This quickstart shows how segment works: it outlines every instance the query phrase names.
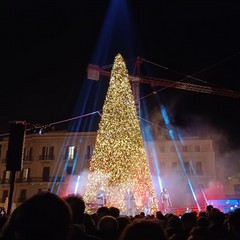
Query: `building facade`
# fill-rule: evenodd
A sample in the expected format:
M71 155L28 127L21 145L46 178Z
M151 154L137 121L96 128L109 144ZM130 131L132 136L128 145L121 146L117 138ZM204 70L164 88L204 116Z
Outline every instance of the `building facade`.
M157 189L167 188L169 193L171 196L172 205L176 208L189 208L193 206L197 208L203 208L207 205L206 201L208 197L205 190L209 187L209 183L216 181L215 154L213 147L213 143L211 139L200 139L196 136L191 138L186 138L180 141L163 140L159 140L146 144L151 173L152 175ZM161 193L156 191L158 195Z
M13 203L17 206L19 205L28 198L37 193L43 191L51 191L58 194L63 194L62 190L69 187L65 186L69 181L69 176L78 176L78 174L83 172L89 167L89 163L95 143L96 136L95 132L90 132L72 133L61 131L59 132L51 132L40 135L38 134L27 134L25 137L25 143L23 149L22 166L22 170L15 173L14 182ZM0 142L1 147L0 160L0 201L2 206L6 204L6 200L9 195L10 189L10 184L12 180L11 176L12 172L10 171L6 171L6 167L8 144L8 136ZM68 191L72 191L72 189L68 189Z
M84 186L89 166L90 161L94 148L97 132L82 132L74 133L63 131L53 131L41 135L37 134L26 134L25 141L23 149L22 170L16 172L14 179L13 203L17 206L28 198L37 193L43 191L50 191L62 196L74 192L82 194L84 191ZM157 198L160 199L161 188L167 188L171 198L172 204L174 209L181 209L193 207L204 209L207 203L207 199L211 198L211 187L216 190L216 162L212 139L201 139L195 137L193 138L186 138L180 141L158 140L151 142L146 142L145 144L149 166ZM6 171L6 159L8 147L8 137L4 137L0 142L1 149L0 154L0 205L3 206L8 198L10 190L11 176L11 171ZM227 186L226 190L233 191L234 188ZM161 209L160 202L158 207Z

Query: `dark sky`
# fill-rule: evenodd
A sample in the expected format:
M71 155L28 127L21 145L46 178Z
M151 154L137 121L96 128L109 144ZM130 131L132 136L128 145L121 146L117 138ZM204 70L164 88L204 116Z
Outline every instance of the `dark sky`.
M154 77L171 79L175 81L181 81L189 75L193 75L198 80L189 78L184 80L186 82L240 91L240 36L239 32L240 14L240 4L238 0L190 1L132 0L127 1L128 12L131 25L125 21L124 9L112 8L112 15L118 17L117 22L105 18L109 13L109 6L112 1L95 0L81 1L48 0L36 1L17 1L11 0L2 2L1 13L2 17L1 38L1 64L0 127L0 133L8 133L8 123L12 120L25 120L31 123L52 123L97 110L103 106L92 104L100 94L95 95L93 90L85 96L86 88L87 65L95 60L103 65L112 64L116 53L121 52L126 60L135 58L139 56L155 64L142 63L140 74ZM235 148L239 148L240 132L239 99L168 88L159 92L158 96L161 102L166 106L171 123L183 131L190 132L194 130L193 134L201 134L204 130L225 136L225 141ZM144 85L142 91L142 97L154 90L161 90ZM108 43L99 47L99 42L103 41L103 36L112 36ZM83 108L83 98L87 102ZM149 108L152 117L154 110ZM77 106L82 109L77 111ZM94 85L101 83L90 83Z

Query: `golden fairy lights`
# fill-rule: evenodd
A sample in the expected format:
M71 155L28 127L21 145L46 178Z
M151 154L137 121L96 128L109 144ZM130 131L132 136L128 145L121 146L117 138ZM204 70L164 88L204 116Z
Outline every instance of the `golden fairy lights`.
M137 208L142 212L144 197L147 190L153 197L155 196L145 151L138 118L127 70L125 63L121 55L119 53L115 58L113 66L108 90L103 108L102 116L97 134L95 147L92 158L90 162L90 170L88 177L86 191L83 197L87 203L94 202L96 193L99 188L103 186L107 194L107 206L113 206L117 207L123 212L125 211L124 200L124 194L127 188L131 188L135 194ZM157 202L153 203L153 211L157 210Z

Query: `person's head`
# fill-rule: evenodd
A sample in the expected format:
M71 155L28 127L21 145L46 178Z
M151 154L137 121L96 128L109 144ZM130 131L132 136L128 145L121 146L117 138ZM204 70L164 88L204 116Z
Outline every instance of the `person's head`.
M18 216L18 211L20 210L20 206L19 206L15 208L10 215L9 217L8 215L8 219L6 223L1 230L1 234L4 240L5 239L14 240L16 239L15 234L15 230L16 226L15 221L17 214Z
M35 195L27 200L19 207L14 216L14 228L16 239L25 240L40 239L49 240L53 239L64 240L66 239L71 221L71 210L65 201L56 195L52 193L48 192L44 192Z
M167 192L167 189L165 188L163 188L163 192Z
M159 220L164 220L165 222L166 218L162 212L161 211L157 211L156 214L156 218Z
M214 207L212 208L211 209L209 213L208 218L210 222L210 225L218 224L222 224L224 222L225 218L225 217L224 213L219 210L221 209L215 208Z
M240 211L235 211L231 213L230 213L228 222L229 226L229 230L232 232L234 232L234 233L239 235L240 237Z
M67 195L64 199L69 205L72 211L72 219L73 223L77 223L79 224L83 222L83 220L85 209L85 203L82 197L83 196L81 196L77 194L69 194L71 195Z
M140 218L142 219L138 219L134 220L126 226L119 238L121 240L167 240L167 238L161 224L158 220L148 219Z
M107 215L110 215L110 212L108 207L104 206L98 208L94 219L96 224L97 224L99 220L103 217Z
M202 227L209 227L210 223L208 218L205 216L199 216L197 219L197 226Z
M185 212L181 217L181 219L182 225L184 230L189 230L196 226L197 222L197 218L195 214L193 212L187 213L189 212Z
M117 217L120 215L120 209L116 207L111 206L110 208L109 206L109 214L114 217L116 218Z
M189 238L188 236L187 240L210 240L214 239L214 237L212 233L209 229L210 228L204 227L196 226L198 227L193 227L189 234Z
M107 215L108 216L103 216L99 221L97 226L99 231L103 234L105 235L108 234L117 234L119 229L118 221L113 216Z
M100 207L98 208L96 213L102 215L109 215L110 213L109 208L105 206Z
M86 213L85 211L84 216L84 220L85 232L89 234L91 234L95 232L96 228L95 222L92 215L90 213Z
M206 209L206 214L209 215L211 211L212 208L213 210L213 204L212 206L211 204L207 206Z
M131 221L129 217L127 216L120 216L115 219L118 221L119 229L119 233L121 233L130 222L131 224Z

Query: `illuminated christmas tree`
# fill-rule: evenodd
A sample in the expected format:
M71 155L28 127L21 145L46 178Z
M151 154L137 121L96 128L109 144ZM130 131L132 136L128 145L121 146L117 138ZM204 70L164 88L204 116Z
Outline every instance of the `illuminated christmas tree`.
M103 108L102 116L97 134L95 147L92 158L90 162L90 171L88 175L86 190L84 197L86 203L94 202L97 190L102 186L106 190L107 196L107 206L114 206L119 208L121 212L125 212L124 194L127 188L131 188L134 192L136 204L138 211L143 211L143 206L145 198L146 192L149 192L153 198L152 210L154 213L157 209L157 205L150 173L143 141L141 133L139 120L137 116L137 112L125 62L119 53L115 58L113 67L111 72L111 76L109 86Z

